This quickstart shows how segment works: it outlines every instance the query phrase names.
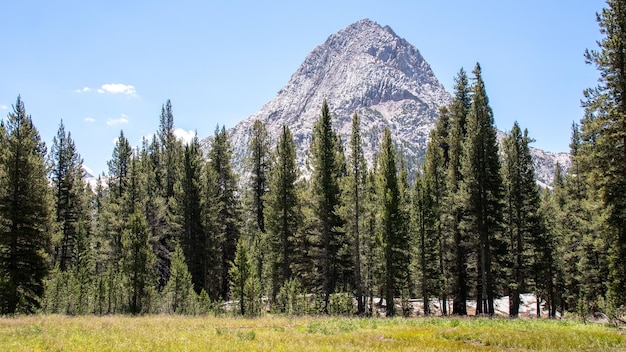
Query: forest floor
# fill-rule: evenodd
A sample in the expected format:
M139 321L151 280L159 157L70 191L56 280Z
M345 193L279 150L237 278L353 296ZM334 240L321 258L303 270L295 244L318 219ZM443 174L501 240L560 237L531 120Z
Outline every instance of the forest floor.
M535 318L537 315L537 299L535 295L529 294L520 294L520 301L519 316L526 318ZM503 296L494 300L495 315L498 317L509 317L509 296ZM411 299L410 302L412 309L411 316L419 316L423 314L424 305L422 299ZM429 306L432 315L441 315L441 302L435 299L432 299ZM476 314L476 300L467 300L467 314L471 316ZM541 317L548 318L548 311L545 302L540 302L540 309ZM453 301L450 299L447 303L447 311L452 312ZM561 319L561 313L557 311L556 317ZM381 298L375 298L374 302L378 302ZM400 309L398 303L395 305ZM384 310L380 309L382 315Z
M626 351L626 331L600 324L584 324L570 320L483 318L363 318L266 316L258 318L243 318L200 316L193 317L160 315L136 317L126 316L87 316L77 317L36 315L0 319L0 350L7 351L378 351Z

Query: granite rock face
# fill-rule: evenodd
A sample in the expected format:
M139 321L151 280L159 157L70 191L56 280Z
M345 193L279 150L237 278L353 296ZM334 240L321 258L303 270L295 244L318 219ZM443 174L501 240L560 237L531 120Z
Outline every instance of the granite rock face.
M297 160L299 165L304 168L307 152L310 144L312 127L319 116L324 99L328 102L334 123L344 142L349 140L352 114L358 113L361 119L361 130L366 158L370 166L381 139L385 126L389 126L396 145L402 152L410 169L416 169L423 159L429 132L435 126L439 108L451 102L451 96L437 79L417 48L395 34L391 28L382 26L365 18L330 36L324 43L313 50L283 88L277 93L276 97L263 106L258 112L240 122L229 131L234 152L235 169L244 175L242 162L247 154L253 122L258 119L265 122L271 137L275 142L283 125L289 126L297 145ZM537 165L549 170L537 172L542 183L550 184L556 155L541 151L541 160ZM210 137L203 141L210 144Z

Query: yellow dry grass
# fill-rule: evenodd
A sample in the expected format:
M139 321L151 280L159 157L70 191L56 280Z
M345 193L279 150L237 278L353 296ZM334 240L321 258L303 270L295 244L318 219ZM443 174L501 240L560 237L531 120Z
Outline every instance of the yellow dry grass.
M92 316L75 317L57 316L28 316L0 319L0 350L5 351L501 351L626 351L626 335L621 330L600 325L585 325L570 321L486 319L480 318L457 319L453 318L369 319L322 317L296 317L268 316L254 319L214 317L150 316L141 317L115 316L96 317Z

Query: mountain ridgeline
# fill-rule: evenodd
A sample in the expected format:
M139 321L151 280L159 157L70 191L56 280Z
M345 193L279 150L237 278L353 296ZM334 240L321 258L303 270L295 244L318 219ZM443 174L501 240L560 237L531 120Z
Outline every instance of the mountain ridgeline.
M318 117L323 101L327 100L333 119L334 128L338 131L344 143L349 140L351 117L355 112L360 116L365 156L370 166L380 145L384 128L389 126L395 146L401 151L410 171L414 173L423 160L429 133L435 127L440 107L451 104L451 97L437 78L417 48L399 36L388 26L383 27L367 18L352 24L329 37L325 43L315 48L307 57L285 86L280 90L274 99L267 103L256 113L239 123L230 130L236 168L242 171L254 120L260 120L265 123L271 139L276 142L284 124L290 127L296 144L298 165L304 166L311 139L312 128ZM557 161L566 171L569 166L569 156L565 153L557 154L531 148L538 181L546 186L551 183Z

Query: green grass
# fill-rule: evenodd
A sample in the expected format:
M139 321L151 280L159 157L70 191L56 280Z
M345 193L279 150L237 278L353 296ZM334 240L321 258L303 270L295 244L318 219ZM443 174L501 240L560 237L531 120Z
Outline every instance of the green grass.
M621 330L597 324L584 325L573 321L469 318L460 319L452 318L372 319L310 317L266 317L254 319L202 317L156 316L139 317L117 316L95 317L31 316L0 319L0 351L9 351L386 351L626 351L626 334Z

